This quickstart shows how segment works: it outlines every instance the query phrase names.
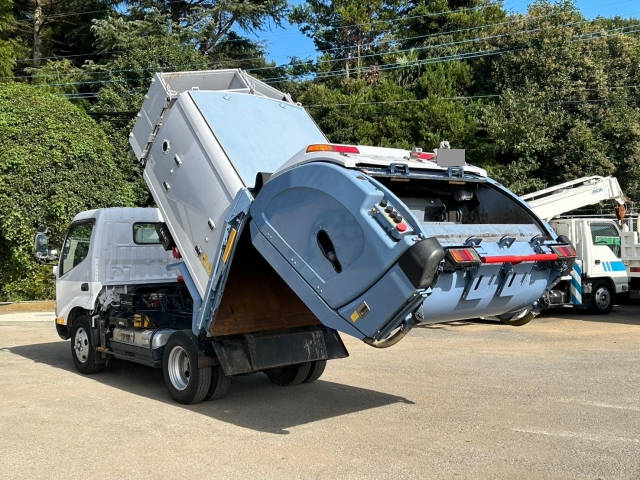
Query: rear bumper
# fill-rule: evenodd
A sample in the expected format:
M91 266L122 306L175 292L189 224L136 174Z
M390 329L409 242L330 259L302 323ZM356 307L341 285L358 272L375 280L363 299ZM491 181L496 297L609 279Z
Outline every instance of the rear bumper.
M472 271L460 270L442 273L428 298L423 303L418 311L425 323L433 323L489 316L496 316L530 307L535 304L561 272L553 268L552 264L539 264L523 263L518 265L500 264L485 264Z

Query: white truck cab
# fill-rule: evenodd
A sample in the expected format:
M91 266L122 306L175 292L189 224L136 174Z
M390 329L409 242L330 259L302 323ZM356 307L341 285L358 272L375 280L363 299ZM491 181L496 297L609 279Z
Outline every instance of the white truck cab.
M558 235L564 235L572 240L578 255L569 279L565 280L564 289L562 283L550 292L551 305L569 304L590 307L595 313L608 313L612 308L617 294L624 294L628 292L629 280L626 267L621 258L621 234L616 222L612 219L600 218L584 218L574 217L554 219L550 223Z
M167 270L167 265L175 260L170 252L165 251L160 243L155 226L162 221L160 213L156 208L106 208L81 212L73 220L66 235L58 263L54 268L56 279L56 322L58 333L64 338L68 338L69 332L67 327L76 315L94 310L98 296L106 286L120 285L177 284L177 274Z
M612 309L617 295L629 293L629 276L627 265L629 257L625 255L625 243L620 231L619 224L614 218L599 218L591 216L564 215L577 209L613 199L617 204L616 215L620 220L625 217L628 201L615 177L589 176L567 182L522 196L539 216L548 221L558 235L573 243L577 254L576 260L570 275L564 276L541 300L546 307L566 305L582 306L590 308L594 313L607 313Z

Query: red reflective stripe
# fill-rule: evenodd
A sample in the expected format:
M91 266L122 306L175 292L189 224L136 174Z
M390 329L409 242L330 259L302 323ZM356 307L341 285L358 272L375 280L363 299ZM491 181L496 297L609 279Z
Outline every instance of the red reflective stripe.
M635 273L640 273L640 267L630 267L630 272Z
M334 152L343 153L359 154L360 153L358 148L354 146L336 145L332 145L332 149Z
M558 260L558 255L554 253L550 253L546 254L519 255L504 256L500 256L480 257L483 264L484 263L517 263L526 262L545 261L549 261Z

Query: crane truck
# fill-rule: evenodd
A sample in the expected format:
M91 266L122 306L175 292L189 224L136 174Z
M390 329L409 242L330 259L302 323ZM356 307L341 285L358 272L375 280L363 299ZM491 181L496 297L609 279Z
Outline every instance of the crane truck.
M71 339L72 360L82 373L98 372L113 357L162 368L169 393L178 402L193 403L225 394L232 376L263 371L275 385L292 385L314 381L322 374L327 360L349 355L338 332L355 337L380 349L397 343L418 323L433 323L479 316L496 316L513 326L528 322L538 311L537 299L572 265L575 253L520 198L464 160L464 151L442 147L433 152L330 143L303 107L286 94L239 70L156 73L130 136L133 152L144 167L144 178L158 208L110 208L80 212L71 223L56 268L56 329L62 339Z
M603 314L610 312L615 302L616 295L631 293L637 295L640 285L640 243L632 222L622 229L628 201L615 177L587 176L522 196L522 197L539 216L550 223L553 229L575 245L577 257L571 272L546 293L541 304L546 307L568 305L590 308L594 313ZM564 216L564 214L589 205L593 205L612 199L617 203L616 218L585 216ZM638 279L631 282L629 277L637 273Z

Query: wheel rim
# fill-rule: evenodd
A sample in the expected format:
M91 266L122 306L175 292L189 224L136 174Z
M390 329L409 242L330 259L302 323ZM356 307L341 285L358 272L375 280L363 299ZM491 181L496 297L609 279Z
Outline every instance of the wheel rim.
M81 327L76 330L74 341L74 349L76 357L80 363L85 363L88 361L89 353L89 349L90 349L88 336L84 328Z
M601 310L606 310L609 306L611 300L611 296L609 290L605 287L601 287L596 290L595 299L597 307Z
M189 383L191 374L191 370L189 358L185 349L180 346L175 346L171 351L168 360L168 371L170 380L172 384L177 390L181 391L186 389Z

